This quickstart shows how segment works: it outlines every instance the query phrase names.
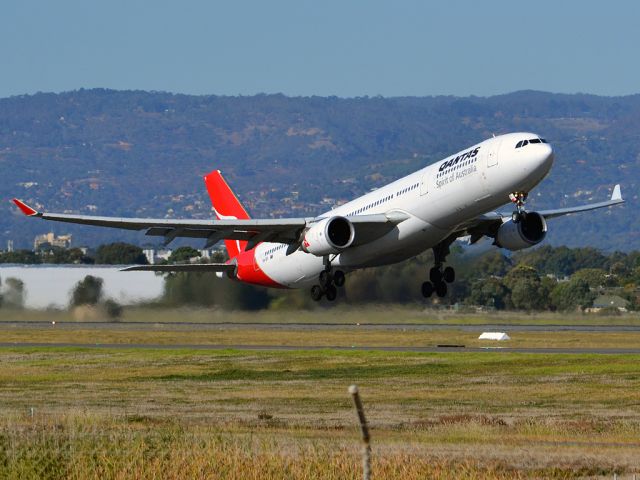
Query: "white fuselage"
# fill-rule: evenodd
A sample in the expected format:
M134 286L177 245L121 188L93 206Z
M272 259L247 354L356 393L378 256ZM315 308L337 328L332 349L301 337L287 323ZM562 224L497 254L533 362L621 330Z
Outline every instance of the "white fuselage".
M532 143L523 148L515 148L518 141L539 138L536 134L524 132L499 136L486 140L325 213L319 217L366 215L399 211L409 216L385 236L360 246L350 248L331 258L331 265L347 271L355 269L394 263L410 258L436 245L457 230L458 226L482 214L492 211L508 202L510 193L518 191L528 192L546 176L553 162L553 150L547 143ZM286 256L287 246L279 243L262 243L256 247L255 258L260 268L274 281L291 289L314 284L324 267L323 258L300 250Z

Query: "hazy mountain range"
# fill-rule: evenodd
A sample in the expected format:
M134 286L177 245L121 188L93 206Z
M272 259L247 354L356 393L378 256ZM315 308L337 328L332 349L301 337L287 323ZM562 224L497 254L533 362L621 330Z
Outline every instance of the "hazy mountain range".
M573 205L606 199L617 181L629 203L622 207L552 221L547 242L575 246L591 245L607 250L640 249L640 219L637 213L640 175L640 95L624 97L601 97L589 95L564 95L527 91L486 98L472 97L411 97L385 98L287 97L280 95L233 97L175 95L170 93L95 89L56 94L40 94L0 99L0 248L11 238L19 248L31 245L34 234L47 232L74 233L74 245L94 245L120 239L142 244L158 242L141 234L40 222L21 217L9 200L15 196L47 210L102 215L209 218L212 214L201 176L210 170L220 169L253 216L306 216L318 213L493 135L526 129L543 135L556 149L556 161L551 174L530 197L529 208Z

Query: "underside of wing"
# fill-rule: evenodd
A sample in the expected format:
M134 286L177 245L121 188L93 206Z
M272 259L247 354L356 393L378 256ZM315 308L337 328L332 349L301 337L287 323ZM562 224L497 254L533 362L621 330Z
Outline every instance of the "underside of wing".
M351 246L356 246L365 244L373 241L385 235L395 228L398 224L410 217L404 212L392 211L384 214L361 215L357 216L346 217L353 225L355 232L354 241Z

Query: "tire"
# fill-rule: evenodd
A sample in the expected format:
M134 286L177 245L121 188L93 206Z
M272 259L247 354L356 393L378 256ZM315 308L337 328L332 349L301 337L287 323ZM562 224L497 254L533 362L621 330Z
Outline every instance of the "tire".
M430 270L429 274L429 278L430 280L434 285L438 283L442 280L442 273L438 267L432 267Z
M311 289L311 296L312 300L316 301L320 301L323 295L323 291L321 287L318 285L314 285Z
M447 283L453 283L455 280L455 270L451 267L449 266L444 269L443 274L443 280Z
M331 285L326 289L326 290L325 294L328 301L332 301L331 302L335 300L337 296L337 290L335 286Z
M422 284L421 288L422 296L426 298L430 298L433 293L434 290L432 282L427 281Z
M442 297L446 296L447 292L447 284L444 282L440 282L435 285L435 290L438 297Z
M328 270L323 270L320 274L319 277L320 286L326 289L330 284L331 286L332 278L331 274Z
M346 278L344 272L340 270L336 270L333 275L333 279L335 286L340 287L344 286Z

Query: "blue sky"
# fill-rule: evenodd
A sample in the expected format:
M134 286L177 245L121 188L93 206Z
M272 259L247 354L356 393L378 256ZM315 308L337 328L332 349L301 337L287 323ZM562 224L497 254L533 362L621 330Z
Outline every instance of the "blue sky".
M640 2L624 1L438 1L223 1L108 0L24 1L4 3L0 11L0 97L43 91L55 92L94 87L155 90L194 94L244 95L281 92L288 95L387 96L416 95L493 95L524 89L569 93L581 92L608 95L640 93L640 63L637 49L640 44Z

